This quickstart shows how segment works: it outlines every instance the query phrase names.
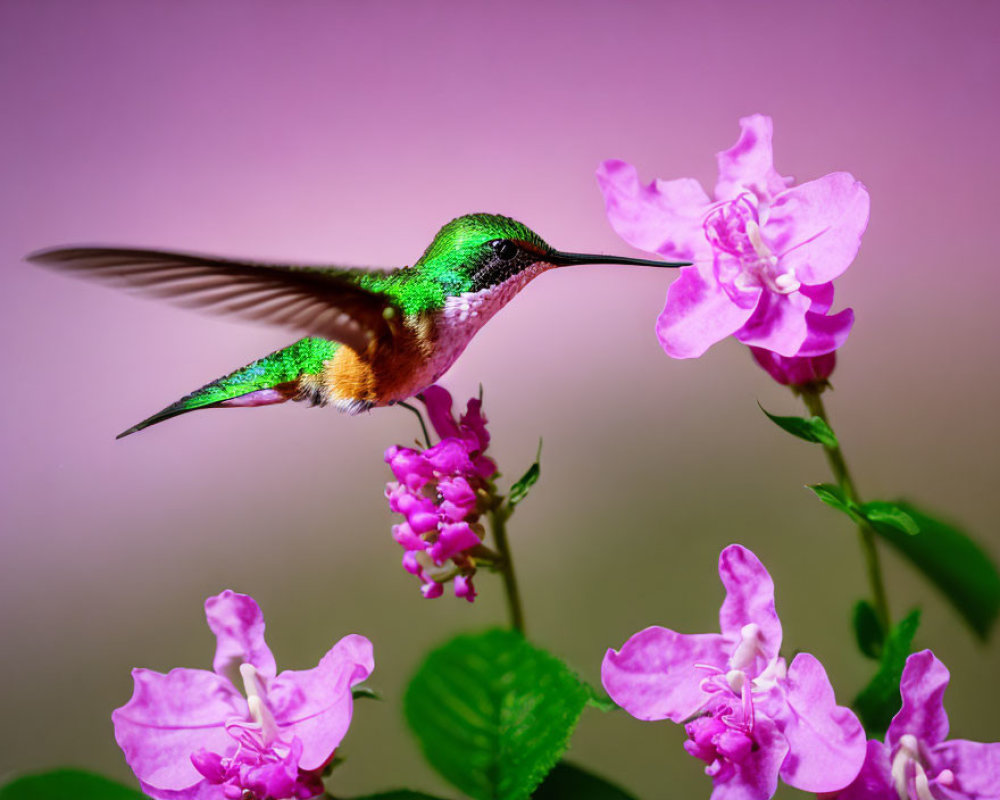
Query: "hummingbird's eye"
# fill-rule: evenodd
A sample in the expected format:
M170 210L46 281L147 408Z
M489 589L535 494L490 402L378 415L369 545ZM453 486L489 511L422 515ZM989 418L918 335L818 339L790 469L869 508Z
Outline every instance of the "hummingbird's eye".
M518 252L518 246L511 241L504 239L499 239L491 242L494 251L501 260L508 261L514 258Z

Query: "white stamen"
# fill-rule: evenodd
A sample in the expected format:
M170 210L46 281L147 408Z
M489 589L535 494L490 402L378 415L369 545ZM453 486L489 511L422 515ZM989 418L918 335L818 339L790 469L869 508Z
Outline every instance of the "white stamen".
M752 246L759 257L765 262L769 264L777 263L777 259L772 252L763 241L758 223L749 219L746 223L746 232Z
M742 627L740 632L741 640L734 652L730 662L732 667L737 670L743 670L752 664L756 656L761 649L762 639L760 628L757 624L751 623Z
M918 763L917 768L917 773L915 777L914 783L918 798L918 800L936 800L930 791L929 781L922 767Z
M901 800L909 800L907 788L907 765L913 763L918 771L918 777L922 775L926 776L920 763L919 748L919 741L911 734L904 734L899 741L899 748L891 764L891 776L898 795Z
M738 669L733 669L726 673L726 681L732 691L737 694L741 694L746 680L746 674Z
M240 673L242 677L251 717L260 727L263 741L265 745L270 745L278 736L278 727L264 700L264 693L259 674L255 667L251 664L243 663L240 667Z
M784 293L789 293L798 290L802 284L790 273L784 273L775 277L774 280L775 285Z
M950 786L954 783L955 779L954 773L949 769L944 769L936 776L936 781L943 786Z

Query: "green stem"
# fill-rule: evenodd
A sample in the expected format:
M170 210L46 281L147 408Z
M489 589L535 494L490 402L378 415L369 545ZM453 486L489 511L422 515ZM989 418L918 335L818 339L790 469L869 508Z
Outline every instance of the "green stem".
M858 520L859 541L866 563L866 569L874 607L883 631L887 633L890 629L890 612L875 539L875 532L865 520ZM838 442L836 447L823 447L825 453L836 481L849 505L853 505L862 503ZM830 425L821 396L822 387L811 385L799 386L799 392L810 413Z
M414 406L404 401L398 401L397 405L398 405L410 411L416 415L423 433L424 439L427 447L431 448L431 441L424 418L420 410Z
M525 631L524 617L509 544L506 531L506 522L511 512L510 508L501 502L488 512L496 548L502 557L500 568L503 579L511 627L523 635Z

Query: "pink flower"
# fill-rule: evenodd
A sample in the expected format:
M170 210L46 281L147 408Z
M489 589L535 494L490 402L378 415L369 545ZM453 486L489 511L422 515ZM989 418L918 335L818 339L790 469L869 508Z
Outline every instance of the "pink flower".
M314 797L324 792L320 776L350 726L353 704L351 687L365 679L374 667L371 642L359 635L344 636L311 670L277 672L274 658L264 639L264 620L260 608L251 597L228 590L205 601L207 622L218 640L212 671L178 668L164 674L145 669L133 669L134 694L127 704L112 713L115 737L144 792L157 800L255 800Z
M949 723L943 704L943 696L949 682L949 672L929 649L909 656L903 671L900 687L902 706L890 725L884 742L869 741L865 763L856 779L848 788L834 796L840 800L879 800L898 797L902 800L997 800L1000 796L1000 743L981 743L962 740L947 740Z
M740 120L741 136L733 147L718 154L719 177L713 202L695 179L657 180L647 186L640 184L635 167L620 161L605 161L596 172L610 222L620 236L635 247L672 258L694 261L668 289L666 305L657 322L657 335L666 352L676 358L699 357L713 344L732 334L742 343L786 356L815 356L834 351L845 342L854 320L851 309L828 315L833 299L833 280L845 271L857 253L870 214L867 190L847 172L837 172L797 186L774 170L772 152L772 120L758 114Z
M755 362L780 384L796 387L811 384L824 384L836 366L836 353L832 352L817 356L800 357L796 356L786 357L765 349L753 347L749 349Z
M496 464L482 453L490 442L479 398L470 400L465 413L456 421L452 414L452 398L445 388L434 385L423 392L423 398L432 424L441 441L423 450L394 446L385 451L385 459L397 480L387 484L385 493L391 510L404 516L405 522L393 526L393 536L404 549L403 568L421 580L421 591L427 599L442 596L445 582L453 581L455 595L472 602L477 595L471 579L476 570L475 548L481 545L485 531L478 521L490 491L490 480L497 472Z
M785 783L808 792L834 791L848 785L859 772L865 756L865 737L861 724L850 710L836 705L834 693L820 661L806 653L799 653L788 668L779 654L782 638L781 624L775 610L773 581L755 554L739 545L731 545L721 552L718 571L727 593L720 611L720 633L685 635L662 627L650 627L632 636L619 651L609 650L602 665L602 684L614 701L639 720L669 720L684 724L688 737L684 749L707 764L706 773L713 778L713 800L765 800L775 793L779 776Z

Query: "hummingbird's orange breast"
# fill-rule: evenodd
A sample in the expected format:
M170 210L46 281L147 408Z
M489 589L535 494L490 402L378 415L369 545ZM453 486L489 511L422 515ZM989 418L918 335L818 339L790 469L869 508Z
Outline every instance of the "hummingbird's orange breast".
M341 346L327 364L322 376L323 389L329 400L348 413L356 413L377 406L383 406L412 397L437 381L463 352L475 334L532 279L552 265L539 262L499 285L479 292L469 292L447 298L443 309L406 317L398 332L388 344L376 343L369 355L364 356L345 346Z

